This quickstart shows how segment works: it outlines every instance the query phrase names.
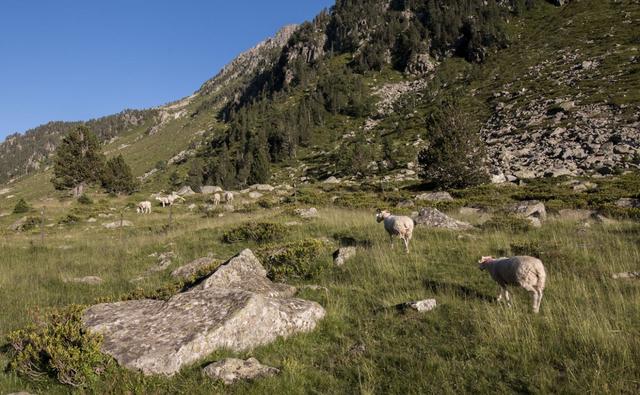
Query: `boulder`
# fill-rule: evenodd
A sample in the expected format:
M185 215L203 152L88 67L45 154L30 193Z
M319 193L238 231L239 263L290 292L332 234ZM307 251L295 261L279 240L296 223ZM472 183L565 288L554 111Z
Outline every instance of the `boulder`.
M272 376L278 374L281 370L261 364L256 358L251 358L244 360L233 358L227 358L208 365L203 370L204 374L213 379L222 380L225 385L230 385L238 381L253 380L259 378Z
M422 225L437 228L444 228L454 230L468 230L474 228L471 224L453 219L445 214L434 208L427 207L420 210L420 212L413 218L416 225Z
M427 312L432 310L436 308L437 304L436 300L434 299L427 299L423 300L405 303L403 307L408 308L415 310L419 312Z
M323 183L328 184L336 184L340 183L340 180L333 176L331 176L324 180Z
M529 200L527 201L522 201L515 204L510 207L509 211L521 217L527 218L532 217L537 218L542 221L546 219L546 210L545 206L542 202L534 200Z
M216 186L202 186L201 189L201 193L204 194L210 194L219 193L224 191L223 188Z
M190 186L183 186L177 193L178 195L183 196L191 196L196 194L192 189Z
M263 192L270 192L274 190L275 188L272 186L268 184L255 184L250 187L250 189Z
M105 228L110 229L117 229L121 227L132 227L133 223L132 222L127 220L122 220L124 221L117 221L109 223L104 223L102 224Z
M227 262L198 286L174 296L167 301L155 300L139 300L95 305L87 309L83 317L83 323L89 331L101 334L103 338L102 350L113 357L122 365L130 369L139 370L148 375L155 374L173 375L183 367L199 360L220 349L241 352L299 332L311 331L325 314L324 309L315 302L285 297L291 295L295 288L280 284L274 284L266 278L266 271L250 250L246 250Z
M333 253L333 261L336 266L343 266L346 261L355 256L357 252L356 247L350 246L348 247L342 247L337 250Z
M294 213L302 218L309 219L313 218L317 218L319 215L318 211L316 208L312 207L313 208L304 209L300 208L294 210Z
M421 201L432 201L436 202L445 201L452 201L454 200L452 196L447 192L432 192L430 193L425 193L418 195L417 195L415 199Z
M634 198L620 198L616 203L617 206L623 208L640 208L640 199Z
M204 257L195 260L189 263L178 268L171 272L171 276L177 279L184 280L189 280L194 278L199 273L215 266L216 266L216 259L209 257Z
M258 199L262 197L264 195L261 193L256 191L252 191L248 193L249 198L254 199Z
M396 207L401 208L411 208L415 207L415 203L411 200L402 200L404 201L400 201L396 206Z

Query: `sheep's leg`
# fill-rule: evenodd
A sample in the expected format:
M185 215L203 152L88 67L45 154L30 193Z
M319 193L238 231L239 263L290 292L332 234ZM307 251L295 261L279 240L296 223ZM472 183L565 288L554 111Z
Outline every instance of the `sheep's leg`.
M503 293L504 295L505 290L502 286L500 289L500 292L497 298L497 302L501 302L503 298Z
M404 243L405 247L406 253L409 253L409 242L407 238L405 237L402 238L402 239Z
M533 311L534 313L538 313L539 303L539 295L537 289L530 285L523 285L522 287L526 290L532 294L532 305Z
M505 286L504 290L506 302L507 302L508 306L512 306L511 299L511 294Z
M393 235L390 234L390 239L391 249L395 248L394 247L394 240Z
M543 297L543 290L538 290L537 293L537 304L534 309L534 310L536 313L539 312L541 301Z

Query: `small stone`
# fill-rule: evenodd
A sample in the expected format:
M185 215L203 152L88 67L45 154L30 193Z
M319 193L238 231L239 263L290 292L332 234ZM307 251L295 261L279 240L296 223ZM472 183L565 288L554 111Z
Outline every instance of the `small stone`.
M345 264L347 260L355 256L357 252L356 247L351 246L349 247L342 247L337 250L333 253L334 264L337 266L341 266Z
M318 218L319 214L317 209L312 207L313 208L305 209L300 208L294 210L294 213L302 218L309 219L314 218Z
M259 378L274 376L281 370L261 364L256 358L251 358L244 360L233 358L227 358L220 361L212 363L203 369L204 374L213 379L217 379L222 380L224 384L229 385L242 380L253 380Z
M133 223L132 222L127 220L122 220L124 221L117 221L110 223L103 223L103 226L108 229L117 229L121 227L132 227Z
M625 272L613 274L613 279L640 279L640 271L635 271L637 272Z
M419 301L411 302L406 303L406 307L410 308L419 312L427 312L431 311L436 308L437 304L436 300L434 299L427 299Z

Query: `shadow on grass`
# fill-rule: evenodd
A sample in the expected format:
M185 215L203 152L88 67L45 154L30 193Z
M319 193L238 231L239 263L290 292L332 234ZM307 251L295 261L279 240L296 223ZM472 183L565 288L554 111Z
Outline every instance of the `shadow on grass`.
M458 284L449 283L427 279L424 283L425 288L436 294L451 293L463 299L476 299L484 301L495 301L495 296L482 293L474 289Z

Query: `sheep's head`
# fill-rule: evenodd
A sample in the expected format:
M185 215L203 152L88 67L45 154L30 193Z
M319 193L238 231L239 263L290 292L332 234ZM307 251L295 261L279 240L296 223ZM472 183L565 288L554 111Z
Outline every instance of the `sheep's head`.
M491 256L482 256L478 262L480 271L481 270L485 270L487 265L488 264L490 263L495 259Z
M376 221L379 223L391 215L388 211L379 209L377 209L376 214Z

